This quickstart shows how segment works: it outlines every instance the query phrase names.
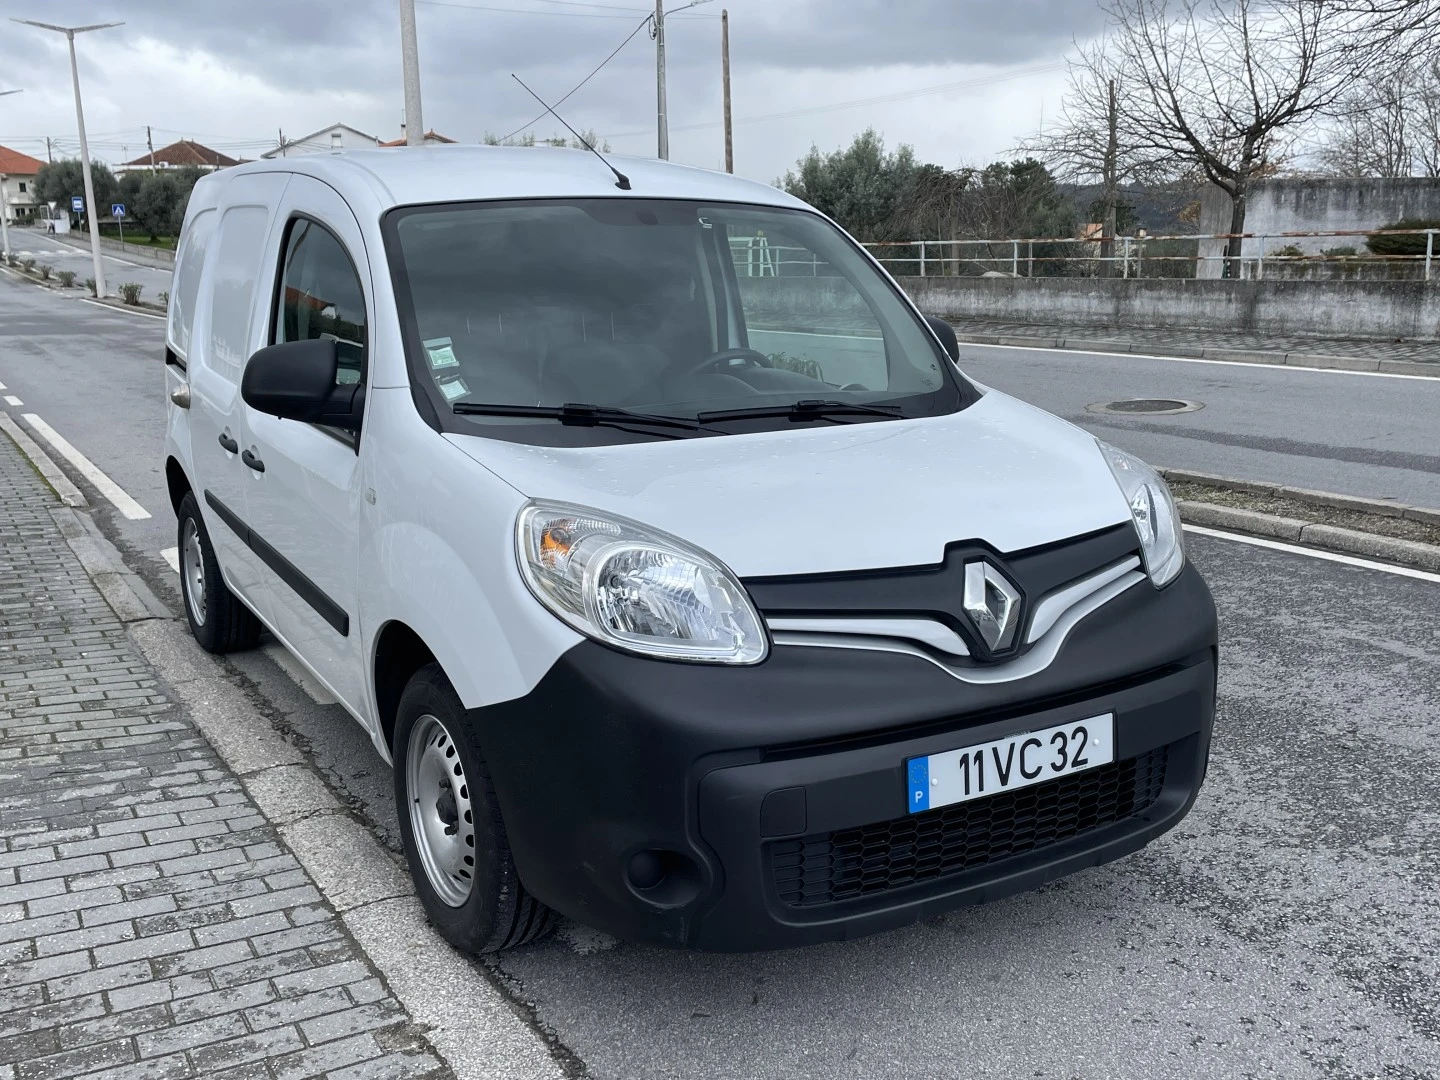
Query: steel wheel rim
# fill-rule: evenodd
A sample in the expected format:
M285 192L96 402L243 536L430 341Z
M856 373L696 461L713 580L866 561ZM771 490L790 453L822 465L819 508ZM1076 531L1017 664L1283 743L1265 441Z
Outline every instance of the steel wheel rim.
M461 907L473 890L474 856L474 825L470 794L454 737L437 717L427 714L418 719L411 731L406 756L406 792L413 837L419 860L433 890L448 907Z
M181 547L182 565L182 576L185 584L188 603L192 615L198 625L204 625L207 613L207 602L203 561L198 528L193 518L187 518L184 527Z

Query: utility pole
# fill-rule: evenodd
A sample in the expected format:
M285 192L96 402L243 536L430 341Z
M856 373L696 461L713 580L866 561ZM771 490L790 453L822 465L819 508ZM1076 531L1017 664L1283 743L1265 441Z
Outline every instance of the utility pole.
M425 129L423 125L417 37L415 17L414 0L399 0L400 4L406 142L407 146L423 146Z
M287 157L285 140L283 134L283 129L277 129L278 139L278 147L281 157Z
M1118 115L1114 78L1108 81L1108 137L1103 169L1105 219L1102 226L1103 237L1101 254L1105 262L1107 276L1114 276L1113 255L1117 227Z
M91 241L97 298L103 298L106 294L103 265L100 250L97 208L95 204L94 185L85 127L74 40L76 34L120 26L124 23L96 24L78 27L66 27L43 23L32 20L11 19L16 22L64 34L68 42L76 109L86 205Z
M669 160L669 136L668 129L665 42L665 19L664 0L656 0L656 10L654 18L657 53L657 110L658 156L660 160Z
M721 18L722 22L722 67L725 155L725 167L727 173L734 174L733 149L733 134L729 32L728 9L723 9Z
M147 143L149 150L150 167L153 175L156 169L155 154L153 143L153 138L150 125L147 125Z
M10 253L8 230L8 202L5 190L5 186L8 181L8 176L0 172L0 254L7 258ZM18 89L0 91L0 96L5 96L22 92Z

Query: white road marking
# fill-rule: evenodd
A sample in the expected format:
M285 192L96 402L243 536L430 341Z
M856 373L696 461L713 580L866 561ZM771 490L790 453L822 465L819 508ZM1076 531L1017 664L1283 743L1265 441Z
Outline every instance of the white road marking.
M1035 352L1040 351L1073 359L1083 356L1094 356L1230 366L1255 369L1274 369L1336 375L1345 375L1412 380L1440 383L1440 379L1433 376L1386 372L1355 371L1340 369L1309 367L1279 363L1262 363L1152 354L1103 352L1080 349L1057 348L1046 346L1022 346L960 341L961 348L1004 349ZM963 370L963 358L960 363Z
M23 401L16 396L6 394L3 399L6 404L12 407L18 407L23 406Z
M179 554L178 546L161 550L160 555L176 574L180 572Z
M1317 559L1436 583L1440 583L1440 574L1371 560L1344 554L1318 550L1294 545L1279 541L1186 524L1182 527L1187 532L1285 552Z
M137 310L133 310L127 307L123 308L101 303L96 300L81 297L79 301L111 311L117 311L126 314L165 321L168 316L154 314Z
M279 667L316 703L322 705L333 705L337 702L289 650L277 642L272 642L263 646L261 651L266 655Z
M22 414L25 422L71 464L113 504L127 519L135 520L149 519L152 515L116 483L35 413Z
M3 383L3 382L0 382L0 392L8 388Z

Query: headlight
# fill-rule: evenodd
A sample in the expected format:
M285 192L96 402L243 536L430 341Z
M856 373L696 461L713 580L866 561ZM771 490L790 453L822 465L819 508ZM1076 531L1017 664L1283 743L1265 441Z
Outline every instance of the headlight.
M629 520L570 505L538 502L527 505L518 518L517 550L521 572L531 591L547 608L578 631L598 641L642 655L725 664L755 664L766 658L769 643L753 604L735 576L712 556L671 536Z
M1181 523L1175 501L1162 477L1139 458L1104 442L1099 442L1100 448L1129 506L1142 546L1142 553L1146 570L1157 588L1166 585L1180 573L1185 561Z

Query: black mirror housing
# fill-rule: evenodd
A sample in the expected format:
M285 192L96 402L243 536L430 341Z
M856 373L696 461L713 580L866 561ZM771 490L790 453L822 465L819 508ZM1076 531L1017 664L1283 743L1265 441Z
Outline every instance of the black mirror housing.
M321 338L275 344L259 350L250 357L242 377L241 394L246 404L258 411L285 419L358 431L363 410L363 392L358 385L337 386L338 350L335 340Z
M954 327L946 320L933 316L925 316L926 321L932 331L940 341L951 360L958 363L959 359L959 344Z

